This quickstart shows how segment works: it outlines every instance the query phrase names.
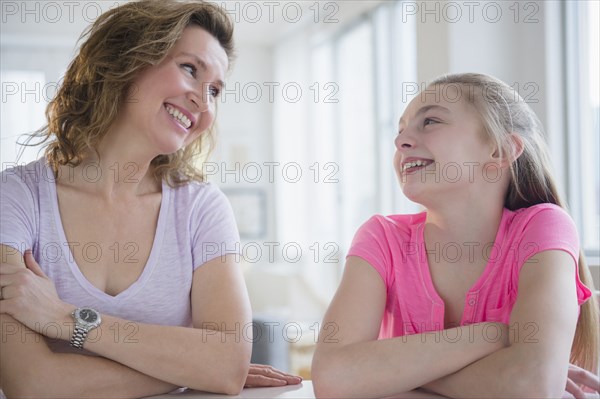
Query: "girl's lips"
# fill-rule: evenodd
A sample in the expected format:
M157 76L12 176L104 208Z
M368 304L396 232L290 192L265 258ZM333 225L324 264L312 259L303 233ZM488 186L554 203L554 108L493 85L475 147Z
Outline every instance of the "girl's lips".
M411 157L413 158L408 158L404 160L401 164L401 170L403 174L410 174L415 172L428 166L435 162L430 159Z

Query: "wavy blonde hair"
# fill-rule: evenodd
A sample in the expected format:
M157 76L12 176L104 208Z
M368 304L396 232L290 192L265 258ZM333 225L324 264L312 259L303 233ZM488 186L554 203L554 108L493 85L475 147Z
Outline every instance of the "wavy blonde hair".
M550 203L555 204L567 210L566 204L561 200L551 171L547 148L543 136L543 128L535 113L513 88L493 77L481 74L468 73L443 76L433 81L430 86L453 84L468 88L460 92L467 93L466 99L478 111L487 134L496 144L501 154L508 154L515 159L514 149L509 133L518 133L524 145L522 154L516 158L510 168L511 176L504 206L512 211L542 203ZM599 329L598 305L592 296L581 308L571 352L570 362L595 373L598 371ZM578 270L581 281L594 292L594 284L582 251L579 252Z
M181 36L185 28L191 25L202 27L216 38L226 53L230 64L233 60L233 25L226 13L217 5L202 1L183 2L172 0L142 0L125 4L103 13L82 35L80 40L86 38L78 53L69 66L57 93L46 109L47 124L32 135L43 138L41 144L51 139L45 150L45 155L56 174L60 165L78 166L86 152L95 150L117 116L131 89L133 82L142 70L160 63ZM170 186L178 186L193 180L204 181L204 175L194 164L198 156L208 156L213 147L215 129L212 125L208 131L191 143L174 153L156 156L150 163L157 180L166 180Z

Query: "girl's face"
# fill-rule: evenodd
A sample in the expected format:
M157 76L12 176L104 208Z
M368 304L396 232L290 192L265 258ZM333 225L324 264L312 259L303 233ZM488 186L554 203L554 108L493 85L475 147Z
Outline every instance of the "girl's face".
M116 123L119 131L141 136L141 144L156 154L167 154L175 152L199 137L214 122L216 98L222 88L224 76L228 67L228 59L224 50L213 36L200 27L192 26L185 29L183 34L161 63L143 70L133 83L128 97Z
M411 101L400 120L398 134L395 140L396 151L394 159L394 165L404 194L413 201L425 205L443 194L454 192L462 194L476 193L482 182L488 182L498 178L502 171L495 167L494 158L494 147L487 138L482 124L475 108L467 102L465 89L455 85L442 85L431 87Z

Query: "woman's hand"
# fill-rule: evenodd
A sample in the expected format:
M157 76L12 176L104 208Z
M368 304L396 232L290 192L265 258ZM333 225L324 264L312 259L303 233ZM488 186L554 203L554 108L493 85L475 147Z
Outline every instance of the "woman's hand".
M273 387L298 384L302 381L301 377L288 374L276 369L271 366L265 365L251 364L244 388L261 387Z
M25 267L2 263L0 265L0 313L8 314L31 329L41 334L54 334L58 331L67 330L60 323L70 320L69 315L74 307L60 300L52 280L46 276L34 258L30 250L26 250L24 254ZM65 337L54 336L50 338L57 338L68 339L68 333Z
M600 392L600 380L598 376L586 370L571 364L569 364L568 377L566 387L566 391L572 395L577 399L583 399L591 397L597 397ZM592 395L588 394L592 392Z

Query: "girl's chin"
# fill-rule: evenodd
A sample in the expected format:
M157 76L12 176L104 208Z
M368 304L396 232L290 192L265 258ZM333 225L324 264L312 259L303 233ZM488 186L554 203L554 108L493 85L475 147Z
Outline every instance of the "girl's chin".
M432 194L428 189L427 185L419 182L408 182L400 180L400 186L401 190L406 198L413 202L420 203L423 199Z

